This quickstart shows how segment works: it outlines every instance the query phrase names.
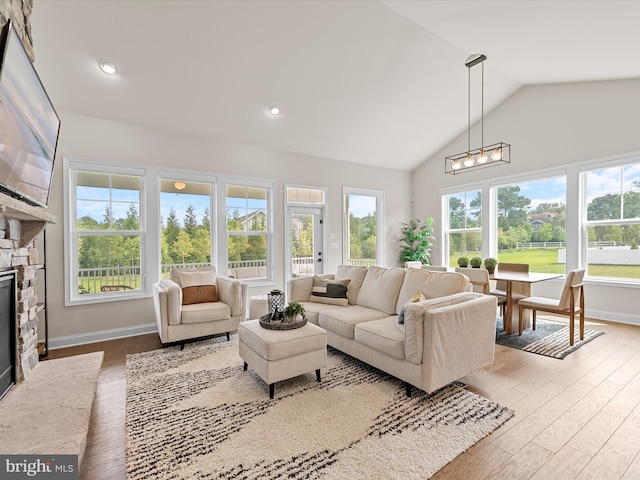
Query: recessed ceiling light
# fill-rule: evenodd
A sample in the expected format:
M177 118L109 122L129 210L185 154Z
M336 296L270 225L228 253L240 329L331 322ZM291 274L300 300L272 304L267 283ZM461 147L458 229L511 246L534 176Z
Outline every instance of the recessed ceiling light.
M106 74L111 75L116 75L118 72L118 68L117 64L114 63L109 61L104 60L99 62L99 66L102 71Z
M276 106L270 106L269 109L269 113L272 115L277 115L281 112L280 107Z

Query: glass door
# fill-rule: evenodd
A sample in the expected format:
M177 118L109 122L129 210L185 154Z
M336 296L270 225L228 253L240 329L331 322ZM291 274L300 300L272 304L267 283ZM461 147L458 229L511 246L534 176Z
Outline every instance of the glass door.
M318 275L323 273L322 230L322 207L290 207L288 217L290 237L289 260L287 267L287 278Z

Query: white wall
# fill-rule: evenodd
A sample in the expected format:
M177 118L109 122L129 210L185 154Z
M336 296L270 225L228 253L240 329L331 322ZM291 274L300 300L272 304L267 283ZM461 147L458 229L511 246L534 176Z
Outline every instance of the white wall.
M410 220L410 194L411 176L409 172L387 169L263 148L226 141L214 141L105 120L63 113L61 135L54 175L49 211L60 218L60 223L47 227L48 312L51 346L81 343L117 335L149 330L142 326L155 323L151 298L71 307L64 307L63 254L63 188L62 157L80 160L101 161L117 164L179 168L209 172L215 174L234 174L276 181L275 194L276 286L284 289L284 184L302 184L327 188L328 217L325 223L325 235L334 234L341 247L337 249L330 249L325 256L325 271L333 272L342 261L342 186L348 186L385 191L385 244L384 265L398 266L398 232L401 223ZM269 289L250 289L250 294L262 293ZM123 329L106 333L100 332Z
M627 153L640 151L640 79L531 86L524 87L484 118L484 145L502 141L511 144L511 164L498 166L454 176L444 174L444 157L467 150L466 131L414 171L412 182L415 201L413 205L413 217L434 216L438 236L440 232L440 189L539 170L565 166L578 162L596 160ZM640 304L639 285L622 287L591 283L586 286L586 312L592 317L640 324ZM559 289L558 283L545 282L534 286L533 295L556 296ZM471 148L481 146L478 124L472 131ZM439 240L435 242L432 261L435 265L441 263Z

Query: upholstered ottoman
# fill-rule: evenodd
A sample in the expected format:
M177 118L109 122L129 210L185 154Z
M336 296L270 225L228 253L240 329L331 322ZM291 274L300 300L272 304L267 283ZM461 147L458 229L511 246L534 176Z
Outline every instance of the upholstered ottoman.
M294 377L315 370L317 381L321 380L320 369L327 364L327 342L325 330L309 322L300 328L289 330L269 330L260 326L259 320L249 320L239 323L238 327L239 345L239 355L244 361L244 371L250 365L253 371L262 378L269 387L269 397L274 398L274 387L276 382Z
M249 297L249 312L248 319L257 319L269 313L268 302L268 298L266 293L262 295L257 295Z

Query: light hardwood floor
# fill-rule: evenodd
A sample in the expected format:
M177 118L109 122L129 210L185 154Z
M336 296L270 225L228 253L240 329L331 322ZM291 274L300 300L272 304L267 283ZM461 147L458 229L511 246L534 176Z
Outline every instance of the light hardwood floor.
M563 479L625 480L640 479L640 327L589 320L586 328L604 331L605 335L599 337L562 360L558 360L497 345L495 363L462 379L471 390L512 409L516 415L495 432L460 455L436 474L433 480L458 479L470 480ZM105 356L96 396L86 451L80 473L83 480L125 480L125 454L124 429L126 384L125 377L125 354L161 348L156 334L51 351L49 359L102 350Z

